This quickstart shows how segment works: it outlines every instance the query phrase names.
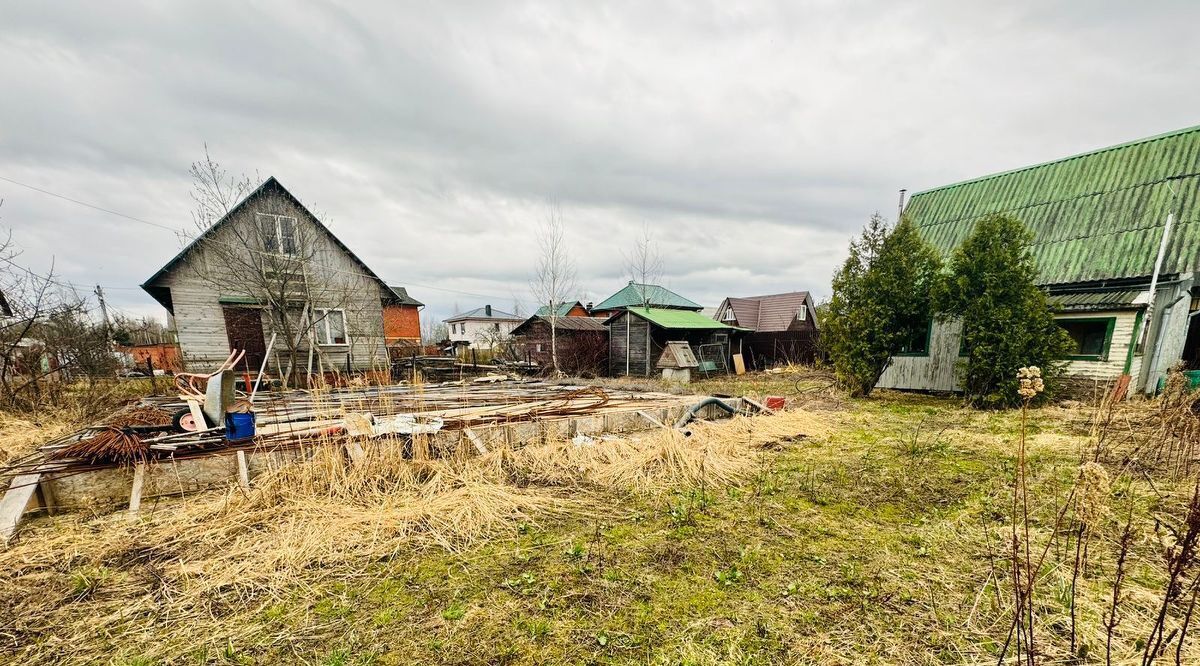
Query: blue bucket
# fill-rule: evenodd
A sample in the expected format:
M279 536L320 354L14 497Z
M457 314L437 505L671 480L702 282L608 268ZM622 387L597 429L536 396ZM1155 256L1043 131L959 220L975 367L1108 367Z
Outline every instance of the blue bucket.
M225 417L225 426L226 430L225 437L228 442L239 442L251 439L255 436L255 415L252 411L245 413L227 413Z

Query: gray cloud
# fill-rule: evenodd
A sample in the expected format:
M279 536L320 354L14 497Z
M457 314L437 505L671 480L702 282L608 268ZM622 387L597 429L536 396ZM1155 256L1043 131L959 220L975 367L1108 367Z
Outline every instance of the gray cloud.
M710 305L726 295L809 288L822 295L851 235L875 209L892 217L898 188L921 189L1194 124L1196 57L1188 29L1200 15L1194 4L1020 3L985 8L969 3L630 3L604 3L321 3L302 10L290 3L12 5L4 8L0 48L0 175L175 228L189 227L187 165L200 156L204 141L230 169L276 176L320 214L380 275L411 288L436 317L452 309L526 297L535 228L552 201L563 209L587 297L600 298L622 285L621 254L646 224L655 232L667 257L667 284ZM135 287L179 248L175 235L0 182L1 217L36 266L51 261L71 282L106 284L117 307L137 312L159 312Z

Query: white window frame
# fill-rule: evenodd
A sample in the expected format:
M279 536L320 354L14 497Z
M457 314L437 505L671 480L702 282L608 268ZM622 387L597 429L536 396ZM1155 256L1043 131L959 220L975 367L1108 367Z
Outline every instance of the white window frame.
M807 317L807 305L803 305L799 310L797 314L797 321L806 321Z
M349 347L349 336L346 316L344 308L317 308L313 310L319 315L314 322L314 327L316 334L318 345L324 347ZM343 335L346 342L332 342L333 337L331 332L329 313L340 313L341 317Z
M722 315L722 321L736 321L736 317L734 312L731 308L727 308Z
M264 252L286 256L295 256L297 252L297 218L289 216L266 213L256 213L260 233L264 233ZM267 246L264 227L264 222L273 222L274 232L274 239L276 250L272 250ZM282 232L283 227L282 223L286 220L291 222L291 251L284 251L284 236Z

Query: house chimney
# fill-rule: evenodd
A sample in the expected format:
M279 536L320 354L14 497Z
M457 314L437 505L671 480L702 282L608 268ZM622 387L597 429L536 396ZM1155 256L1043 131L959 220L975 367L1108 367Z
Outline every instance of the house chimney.
M586 304L586 309L590 312L593 308L594 306L594 302L590 301Z
M485 314L488 318L492 316L492 307L489 303L488 305L485 305Z

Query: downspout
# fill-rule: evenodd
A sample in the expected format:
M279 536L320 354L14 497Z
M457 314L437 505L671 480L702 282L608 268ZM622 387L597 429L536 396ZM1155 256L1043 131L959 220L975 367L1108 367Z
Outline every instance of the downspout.
M630 316L627 311L624 317L627 337L626 344L626 376L630 376L631 340L631 336L630 332L631 320Z
M1142 323L1142 329L1135 350L1139 348L1144 352L1149 330L1154 324L1155 304L1157 295L1158 281L1165 255L1170 239L1170 233L1174 220L1173 206L1175 201L1175 191L1168 181L1167 186L1172 191L1171 209L1169 209L1154 266L1147 305ZM1144 363L1139 374L1139 387L1143 389L1155 364L1152 359L1149 369Z
M1144 348L1149 329L1152 324L1158 281L1167 246L1169 241L1169 236L1173 223L1174 216L1173 211L1168 213L1167 218L1153 270L1143 327L1138 345Z

